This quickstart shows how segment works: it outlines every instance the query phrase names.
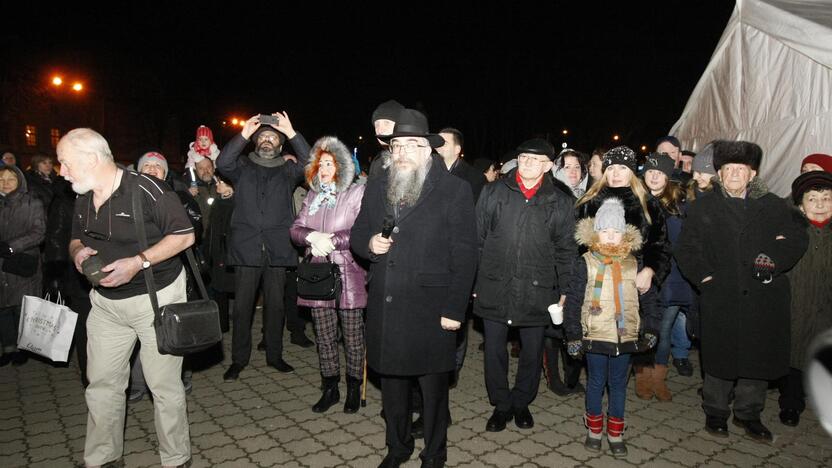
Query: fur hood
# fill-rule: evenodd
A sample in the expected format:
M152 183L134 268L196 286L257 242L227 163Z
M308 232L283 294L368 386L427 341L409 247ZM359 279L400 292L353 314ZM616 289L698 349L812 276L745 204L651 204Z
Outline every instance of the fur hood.
M640 250L643 243L643 239L639 230L635 227L629 224L626 225L626 229L620 247L610 251L609 246L600 245L598 235L594 228L594 217L588 217L577 222L575 233L575 238L579 245L583 245L592 251L597 251L604 255L617 256L622 256L630 254Z
M310 160L307 166L307 169L315 165L322 152L327 152L333 154L336 160L338 181L336 185L336 192L340 193L346 190L353 182L355 178L355 167L351 153L344 143L334 136L324 136L317 140L310 151ZM310 188L316 192L320 192L320 182L316 173L310 182Z
M759 176L755 176L749 183L747 188L748 198L757 199L769 193L767 185ZM711 181L714 191L721 194L724 197L729 197L717 174Z

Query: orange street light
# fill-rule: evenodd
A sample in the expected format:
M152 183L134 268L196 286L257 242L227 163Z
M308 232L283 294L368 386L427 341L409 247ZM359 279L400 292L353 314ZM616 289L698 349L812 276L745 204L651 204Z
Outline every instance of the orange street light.
M237 125L238 123L238 119L236 118L232 118L231 121L232 125Z
M565 130L562 130L562 134L564 135L568 135L569 131L567 129L563 129Z
M54 76L51 81L52 84L56 86L61 86L63 83L63 79L59 76Z
M614 134L616 135L613 135L612 139L615 141L619 141L620 140L620 136L618 134Z
M72 89L77 92L79 92L83 90L83 84L79 82L75 82L72 86Z
M240 121L239 119L238 125L242 127L244 127L246 122L246 121L241 119Z
M641 151L645 152L647 151L647 147L646 145L642 145L641 147Z

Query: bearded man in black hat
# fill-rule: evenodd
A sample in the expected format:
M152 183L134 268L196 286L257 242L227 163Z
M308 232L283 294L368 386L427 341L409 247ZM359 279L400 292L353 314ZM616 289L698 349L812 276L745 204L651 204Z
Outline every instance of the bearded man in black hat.
M541 375L544 333L547 326L552 323L548 309L551 304L563 304L567 286L571 280L573 263L578 254L574 237L575 229L574 200L569 189L561 182L547 175L553 166L556 151L547 141L538 138L526 141L516 149L518 166L501 179L485 187L476 208L480 254L480 265L475 290L474 313L483 319L485 339L484 360L486 385L490 402L496 407L486 426L487 431L500 432L513 417L518 428L525 429L533 427L534 421L528 407L536 397ZM508 355L506 349L507 334L511 328L517 329L522 344L515 383L511 389L508 384Z
M378 177L369 181L359 214L351 231L351 246L354 252L371 261L366 327L367 358L369 366L381 375L382 402L386 418L386 444L389 452L380 466L396 467L408 460L415 447L411 431L410 391L412 380L417 380L422 390L425 448L421 454L422 466L443 466L447 456L447 444L449 372L455 369L456 331L462 326L476 267L476 229L472 191L442 166L443 161L431 151L445 143L439 135L429 133L426 116L414 110L404 110L399 116L392 135L381 138L390 144L391 162L389 168Z
M256 296L261 280L264 299L264 321L267 364L281 372L291 372L295 369L282 359L283 330L285 314L283 299L287 267L297 266L297 253L290 241L289 229L294 220L291 193L303 179L305 166L309 160L310 147L303 136L295 131L287 113L274 113L278 123L261 124L259 114L247 120L241 133L237 135L224 147L216 161L218 171L233 182L235 189L235 207L231 222L231 234L227 264L235 267L235 303L232 334L232 364L224 375L224 381L235 381L249 361L251 350L251 328ZM288 163L281 155L282 146L288 139L299 163ZM254 151L246 155L240 154L250 141L256 142Z
M674 253L682 274L700 290L701 349L702 367L705 374L703 386L703 407L706 417L705 429L714 436L728 437L727 419L731 414L730 395L733 390L733 422L755 440L772 441L772 434L760 421L769 381L786 375L789 369L790 285L786 273L800 259L807 247L807 233L794 221L792 208L781 198L769 192L757 175L762 157L762 149L754 143L739 141L714 141L713 146L713 162L719 177L712 179L714 189L696 200L690 207Z

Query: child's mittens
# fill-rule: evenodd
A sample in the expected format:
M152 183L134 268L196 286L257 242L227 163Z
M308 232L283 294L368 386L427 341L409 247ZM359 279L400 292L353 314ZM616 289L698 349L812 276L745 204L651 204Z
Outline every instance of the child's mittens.
M643 335L643 342L647 348L648 349L652 349L656 346L658 341L658 337L652 333L646 332Z
M754 262L753 273L753 277L765 284L770 283L773 278L773 273L775 269L775 262L770 257L763 253L760 253L756 258Z
M583 351L582 341L580 340L567 341L567 350L568 354L574 358L580 357Z

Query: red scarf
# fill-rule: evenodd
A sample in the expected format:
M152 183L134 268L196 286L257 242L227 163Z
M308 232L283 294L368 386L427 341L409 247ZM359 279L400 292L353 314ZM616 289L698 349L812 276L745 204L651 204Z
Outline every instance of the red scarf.
M820 229L821 229L828 225L830 221L832 218L827 218L826 220L822 221L816 221L809 219L809 222L816 227Z
M526 199L529 200L534 196L542 184L542 176L536 185L530 188L526 188L522 181L518 171L517 170L515 178L521 191Z

